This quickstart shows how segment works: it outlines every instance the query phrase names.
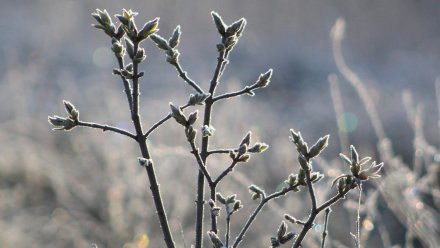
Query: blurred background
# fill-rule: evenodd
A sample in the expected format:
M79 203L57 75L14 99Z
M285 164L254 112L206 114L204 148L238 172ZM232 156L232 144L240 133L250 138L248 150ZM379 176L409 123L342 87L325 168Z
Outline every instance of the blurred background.
M385 161L384 178L365 185L362 212L362 242L365 247L439 247L439 160L439 138L436 82L440 69L440 2L435 0L306 1L302 0L255 1L251 0L231 1L146 1L2 0L0 19L0 120L0 247L164 247L145 171L137 165L137 146L122 136L79 127L70 132L53 132L47 121L47 115L64 115L63 98L70 101L80 110L82 120L114 125L133 131L121 81L110 72L117 65L109 48L111 43L106 34L90 26L96 21L90 15L96 8L105 9L113 16L124 8L139 12L137 25L160 16L159 35L169 37L176 25L181 25L180 61L190 77L207 89L215 67L217 53L215 46L220 40L210 15L211 10L218 12L228 24L244 16L248 22L245 32L232 53L218 89L219 93L237 90L252 83L270 67L274 70L271 85L252 97L245 96L215 105L213 148L231 148L237 146L248 130L253 131L253 140L269 143L270 147L265 153L253 156L248 164L240 166L219 188L223 195L236 193L245 206L233 219L232 238L236 235L257 204L251 201L247 188L253 182L271 193L280 187L288 174L297 172L296 152L288 137L290 127L300 131L309 144L327 134L331 134L330 145L315 166L328 176L317 186L320 203L332 195L329 185L334 177L349 170L338 158L339 151L347 154L349 144L355 144L362 156L372 156L376 161ZM173 234L179 247L190 247L194 240L195 190L197 170L181 127L170 121L154 133L149 141ZM170 102L181 105L186 103L191 90L165 61L165 55L150 41L145 41L147 60L140 66L146 75L142 78L141 112L145 127L149 127L168 113ZM270 204L256 220L242 247L267 247L286 212L300 219L307 217L309 202L305 190ZM355 231L355 193L334 207L330 219L328 247L354 247L349 233ZM369 104L367 109L357 89L340 71L335 62L329 31L339 16L346 21L346 37L342 42L342 52L348 65L362 81ZM322 215L309 235L306 247L318 247L323 221ZM210 158L209 168L218 173L228 165L228 155ZM300 230L300 226L290 225L289 229Z

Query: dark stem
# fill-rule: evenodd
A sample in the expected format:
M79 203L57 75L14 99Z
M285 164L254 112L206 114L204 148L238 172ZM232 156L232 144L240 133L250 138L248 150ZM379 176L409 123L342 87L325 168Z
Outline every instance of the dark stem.
M317 215L322 211L329 207L335 203L339 200L343 198L350 189L346 189L341 193L339 193L321 205L321 206L317 207L315 211L312 211L301 232L295 242L293 246L293 248L299 248L301 245L301 243L307 233L313 225L313 223Z
M156 129L161 125L171 118L171 114L169 114L163 118L152 126L144 135L144 139L148 138L149 135ZM191 105L187 104L181 107L182 110L190 106Z
M192 87L198 92L203 94L204 93L202 89L192 80L187 76L187 72L182 70L180 63L178 62L174 64L173 64L178 72L180 77Z
M325 244L326 238L328 234L328 222L329 216L331 212L331 210L332 209L328 208L325 210L325 214L324 229L322 235L322 239L321 248L325 248Z
M198 176L197 189L196 212L196 237L195 248L202 248L203 234L203 225L204 203L204 190L205 184L203 171L199 170ZM213 102L212 99L220 77L222 68L224 69L224 65L226 61L225 51L220 51L217 60L217 65L214 74L213 78L211 81L209 90L210 96L205 101L204 119L203 124L204 125L210 126L211 120L211 114ZM209 136L207 136L202 138L201 153L201 157L204 165L206 166L206 160L208 156ZM212 231L217 232L216 220L216 216L211 216L211 227ZM215 200L215 192L214 195L211 192L211 199Z
M191 147L192 151L191 153L196 157L197 162L199 166L199 170L202 171L203 174L210 185L213 184L212 178L209 173L200 155L199 151L196 147L194 142L190 142Z
M246 86L245 88L239 91L229 93L225 93L225 94L214 97L213 100L215 102L219 100L225 99L238 96L245 94L248 94L253 90L259 87L257 86L250 86L252 87Z
M215 179L213 183L216 185L227 175L231 172L232 172L233 168L236 166L237 162L238 161L234 160L233 161L229 167L225 170Z
M137 139L136 135L133 134L123 129L107 125L104 125L96 123L87 122L81 121L77 121L76 124L77 126L81 126L93 128L100 129L104 132L106 131L110 131L118 133L129 137L135 140Z
M362 188L362 183L359 183L359 192L358 207L357 212L356 229L356 238L357 242L356 243L356 247L359 248L361 247L360 242L361 242L360 237L360 210L361 206Z
M126 95L130 109L131 114L133 114L133 108L132 89L130 83L126 78L121 75L121 78L123 82L124 86L124 91L126 94ZM117 57L119 68L120 70L124 69L124 62L122 58L121 57Z
M232 212L230 212L229 205L227 204L225 205L226 209L227 216L226 219L226 226L225 243L226 247L230 246L229 245L230 231L230 222L232 214Z
M311 212L308 219L304 225L302 230L295 242L293 246L295 248L301 247L301 243L307 233L313 225L313 223L318 213L317 209L316 196L314 190L313 184L311 180L311 168L310 163L309 167L306 171L305 169L306 175L306 181L312 204L312 207ZM309 163L309 159L307 157L307 162Z
M156 177L153 162L147 166L145 166L150 183L150 187L155 205L160 224L164 235L164 240L168 248L174 248L175 246L172 236L163 204L158 183ZM143 137L144 137L141 123L141 118L139 112L139 95L138 66L137 62L133 61L133 88L132 97L133 101L132 110L132 120L135 127L137 140L143 158L151 159L148 149L146 141ZM134 49L135 53L138 51L139 43L134 41Z
M207 154L208 156L212 154L228 154L232 151L239 151L236 149L215 149L217 150L213 150L207 151Z
M266 203L268 203L270 200L275 199L286 194L294 189L294 187L290 187L288 188L284 188L280 191L270 194L272 195L266 196L262 195L262 199L257 207L246 222L244 226L236 238L232 246L232 248L236 248L242 240L244 236L259 213L262 210Z

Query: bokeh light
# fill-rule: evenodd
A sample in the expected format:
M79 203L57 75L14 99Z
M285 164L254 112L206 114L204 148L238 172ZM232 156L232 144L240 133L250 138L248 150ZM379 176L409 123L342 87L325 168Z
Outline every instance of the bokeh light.
M338 127L340 131L348 133L355 131L358 125L358 119L356 115L350 112L346 112L340 116L337 121Z
M94 64L98 67L104 68L109 67L113 64L114 57L111 50L109 48L105 47L98 47L93 53L93 60Z
M362 223L362 226L368 231L370 231L374 229L374 225L372 221L369 219L364 219Z

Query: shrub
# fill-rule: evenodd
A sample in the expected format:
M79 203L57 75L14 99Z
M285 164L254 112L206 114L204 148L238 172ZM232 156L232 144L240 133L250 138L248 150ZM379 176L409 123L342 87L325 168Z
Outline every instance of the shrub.
M139 29L135 22L136 12L124 9L122 15L116 15L119 25L115 24L107 11L98 9L92 15L98 23L93 26L102 30L110 37L112 44L111 48L120 67L113 70L113 74L119 76L123 84L135 133L114 126L84 121L80 117L80 112L70 101L63 101L68 116L50 116L48 120L57 130L69 131L77 127L87 127L119 133L133 140L138 145L141 155L138 159L139 164L146 170L154 203L165 243L167 247L176 247L169 224L160 190L154 162L147 141L152 133L170 119L182 126L182 133L187 139L190 152L194 157L198 167L198 178L196 191L195 248L203 248L203 240L208 237L215 248L238 247L252 224L266 205L276 198L289 197L293 193L303 190L307 191L311 202L311 209L304 221L287 214L276 218L287 220L281 222L270 241L272 248L293 242L293 247L300 247L309 230L315 225L316 216L325 212L325 221L320 245L324 247L327 235L327 226L332 206L341 199L345 198L348 192L354 189L359 189L358 215L356 221L356 233L352 235L357 247L360 247L360 212L362 184L372 178L378 178L383 163L369 163L370 157L361 158L354 146L350 146L349 155L340 154L341 159L348 165L348 172L335 178L332 184L335 192L333 196L319 203L314 185L324 177L323 173L314 168L313 162L328 145L329 134L320 138L310 147L298 131L290 130L292 143L298 154L299 167L288 173L283 186L272 193L268 193L258 185L250 185L249 189L252 199L258 202L256 208L242 225L241 229L234 239L230 231L232 217L244 207L236 194L224 195L218 191L219 184L239 166L245 163L250 163L251 156L267 151L269 145L262 142L252 142L252 135L249 131L235 148L213 149L209 147L210 140L215 137L215 129L212 122L214 104L236 97L247 95L253 96L257 90L263 89L269 85L273 71L270 69L259 76L254 83L246 86L240 90L223 94L216 94L220 79L228 63L228 57L241 37L247 22L243 17L228 26L216 12L211 13L215 25L221 37L221 41L217 44L218 58L209 88L205 91L194 80L190 79L181 66L178 48L181 34L180 27L176 27L170 38L166 39L157 34L159 17L147 22ZM177 105L170 102L170 112L149 128L145 128L142 121L139 101L140 95L140 79L145 75L138 66L146 60L146 52L141 46L144 40L152 40L166 55L166 61L177 70L178 74L194 91L185 104ZM209 157L221 154L229 154L230 164L217 176L210 171ZM199 117L198 109L188 114L184 111L190 108L201 108L203 123L200 131L196 126L196 122ZM217 224L223 210L226 223L224 228L225 238L218 235L221 227ZM203 230L205 210L210 213L210 227L206 236ZM298 234L289 230L287 222L300 226ZM209 200L205 197L205 185L207 185ZM208 202L209 208L204 207Z

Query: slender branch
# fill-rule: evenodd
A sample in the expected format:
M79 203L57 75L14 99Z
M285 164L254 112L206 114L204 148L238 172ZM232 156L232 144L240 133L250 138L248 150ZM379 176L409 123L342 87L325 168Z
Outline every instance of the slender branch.
M189 142L192 149L192 152L191 152L196 158L197 162L199 166L199 170L202 171L203 174L210 185L213 184L212 178L205 165L200 155L199 151L196 147L194 142Z
M311 180L311 170L310 167L307 171L306 169L306 180L307 186L310 196L312 204L312 212L316 211L317 206L316 197L314 190L313 184Z
M203 94L204 93L203 91L197 83L196 83L187 76L187 72L182 70L180 63L178 62L174 64L173 64L178 72L180 77L192 87L198 92Z
M325 248L325 244L326 238L328 234L328 221L330 213L331 213L331 209L329 208L328 207L325 211L325 216L324 229L322 235L322 239L321 248Z
M212 154L228 154L232 151L237 151L237 149L215 149L217 150L213 150L207 151L207 154L208 156Z
M345 197L346 193L348 193L350 189L348 189L342 192L343 193L338 193L338 194L334 196L330 199L317 208L316 210L318 213L329 207L341 199Z
M156 176L153 163L152 162L147 166L145 166L150 183L150 187L155 205L161 228L164 236L164 240L168 248L175 248L175 246L162 200L159 187ZM139 86L138 62L133 59L133 86L132 97L133 101L132 110L132 120L135 127L137 140L142 156L147 159L151 159L146 141L143 134L141 118L139 112L139 97L140 93ZM139 46L139 41L133 41L135 55L137 53Z
M118 133L129 137L135 140L137 139L136 135L133 134L123 129L107 125L104 125L96 123L80 121L77 121L76 124L78 126L90 127L91 128L100 129L104 132L106 131L110 131Z
M213 184L217 185L223 178L231 172L232 172L233 168L237 165L238 162L235 160L234 159L230 166L221 173L213 182Z
M320 206L315 208L315 211L312 211L302 230L298 236L293 246L293 248L299 248L301 245L301 243L307 233L311 228L313 226L313 222L318 214L325 209L329 207L333 204L339 200L343 198L350 189L346 189L341 193L339 193L324 203Z
M169 112L169 114L156 123L151 127L150 128L144 135L144 139L145 139L154 131L161 125L171 118L171 114ZM181 107L182 110L190 106L191 105L187 104Z
M196 214L196 235L195 248L202 248L203 244L203 227L204 205L204 190L205 184L203 171L199 170L197 186ZM217 60L217 65L213 77L211 81L209 90L210 96L205 101L204 119L203 124L204 125L210 126L211 122L211 114L213 102L212 97L218 84L219 79L221 75L221 71L224 69L224 65L227 58L224 51L220 51ZM202 138L201 153L201 157L204 165L206 166L206 160L208 156L209 136L207 136ZM211 230L217 233L217 223L216 216L211 215ZM211 199L215 200L215 192L211 192Z
M226 247L230 246L229 245L230 233L230 224L232 213L229 208L229 204L225 204L227 214L226 223L226 227L225 242Z
M236 238L232 246L232 248L236 248L242 240L244 236L256 218L259 213L265 205L267 203L272 200L284 195L289 192L294 190L295 187L290 186L292 187L284 188L280 191L270 194L272 195L266 196L262 195L262 199L259 204L246 222L244 226Z
M126 94L131 114L133 114L133 106L132 89L130 83L125 77L121 75L121 79L123 82L124 87L124 91ZM117 57L117 59L119 67L120 70L124 69L124 61L121 57Z
M241 90L235 92L227 93L217 96L213 98L213 102L215 102L224 99L231 98L237 96L239 96L245 94L250 94L252 90L253 90L259 87L255 85L251 85L253 86L245 86L245 88Z
M362 183L360 183L359 186L359 194L358 207L357 211L356 228L356 236L355 236L357 241L356 242L356 247L359 248L361 247L360 242L361 242L360 237L360 210L361 206L362 188Z

